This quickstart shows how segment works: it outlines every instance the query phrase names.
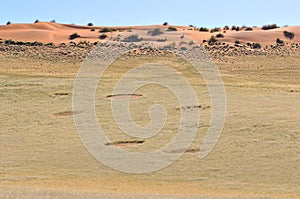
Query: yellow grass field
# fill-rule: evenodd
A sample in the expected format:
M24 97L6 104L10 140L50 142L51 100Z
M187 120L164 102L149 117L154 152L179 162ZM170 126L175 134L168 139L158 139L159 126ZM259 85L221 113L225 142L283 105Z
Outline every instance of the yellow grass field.
M194 88L201 104L201 120L197 135L189 151L167 168L147 174L131 174L119 172L105 166L92 157L81 142L75 127L72 110L72 93L75 79L81 63L77 60L51 61L41 58L27 58L17 59L6 56L0 56L0 178L0 198L62 198L217 198L300 198L300 72L300 54L281 57L251 56L245 57L226 57L221 61L215 60L224 81L227 97L227 114L224 129L213 151L204 159L199 159L199 149L209 126L209 120L211 112L209 95L205 84L189 65L174 58L165 57L159 59L159 62L172 66L188 79ZM143 87L137 91L144 96L131 100L130 110L133 118L139 125L145 125L149 122L148 109L152 103L163 103L170 115L161 133L139 144L129 144L123 143L135 140L121 132L114 123L110 107L111 100L106 97L112 93L111 87L122 74L131 68L140 64L158 61L157 59L146 57L142 58L120 59L111 65L104 75L104 83L98 87L96 109L97 117L111 141L115 143L122 143L118 146L130 151L150 151L158 149L168 143L176 131L180 114L178 103L166 89L155 86Z

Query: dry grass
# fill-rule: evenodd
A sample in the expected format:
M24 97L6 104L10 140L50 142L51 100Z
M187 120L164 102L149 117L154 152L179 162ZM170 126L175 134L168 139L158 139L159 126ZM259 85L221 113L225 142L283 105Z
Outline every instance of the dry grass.
M72 93L74 78L81 63L55 63L40 59L12 59L4 56L0 57L0 115L0 158L0 198L98 198L100 193L102 198L176 198L172 194L185 197L194 195L205 198L232 197L300 198L300 183L299 172L300 128L299 121L300 115L299 92L290 92L291 89L300 90L299 79L300 73L299 56L292 56L268 58L263 56L239 58L232 57L219 64L225 83L227 94L228 111L224 130L213 152L204 160L200 160L197 153L187 153L172 165L162 170L148 174L127 174L118 172L106 167L91 157L79 140L72 117ZM128 150L139 151L153 150L165 144L174 134L179 117L178 102L172 99L172 94L161 88L153 86L139 89L143 97L132 100L131 110L136 122L143 125L150 121L146 114L150 104L154 102L165 104L170 117L162 133L140 145L128 147ZM99 88L97 95L97 115L112 142L131 140L127 136L121 133L113 123L109 107L110 99L105 98L112 93L108 86ZM210 103L205 85L196 81L198 77L188 65L179 61L171 62L166 59L159 60L166 64L171 64L183 74L193 85L202 104L209 107ZM133 66L152 60L142 59L120 60L112 65L106 73L105 85L113 85L111 79L115 79ZM209 124L210 108L201 111L201 123L197 137L191 147L191 152L199 149Z

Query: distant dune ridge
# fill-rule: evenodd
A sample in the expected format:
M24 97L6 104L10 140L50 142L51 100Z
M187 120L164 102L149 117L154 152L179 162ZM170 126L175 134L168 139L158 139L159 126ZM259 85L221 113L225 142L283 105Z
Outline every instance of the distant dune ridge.
M86 26L66 24L62 24L51 22L38 22L31 24L12 24L0 26L0 38L4 41L10 39L14 41L31 42L53 43L57 44L64 43L68 43L71 41L77 42L82 41L88 41L92 42L99 41L105 41L105 39L99 39L100 34L104 34L108 35L107 39L111 36L117 34L121 35L131 29L140 30L138 29L144 30L158 28L166 30L169 26L158 25L142 26L129 26L111 27L118 31L102 33L98 31L106 27L100 26ZM260 28L254 28L250 31L246 31L245 28L241 30L237 31L229 29L224 31L222 27L219 32L210 33L212 32L200 32L197 28L186 26L174 26L178 31L190 37L199 43L203 43L203 40L209 40L211 36L215 36L222 33L224 37L217 39L222 42L233 44L238 41L242 44L252 43L256 42L261 44L262 46L267 45L275 45L278 38L285 42L294 43L300 43L300 26L283 27L269 30L263 30ZM292 39L286 38L282 32L287 31L294 33L294 38ZM80 37L70 40L70 35L75 33L77 33Z

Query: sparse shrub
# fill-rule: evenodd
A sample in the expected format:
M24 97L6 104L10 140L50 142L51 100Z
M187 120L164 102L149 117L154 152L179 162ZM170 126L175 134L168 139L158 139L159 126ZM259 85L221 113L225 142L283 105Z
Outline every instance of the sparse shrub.
M224 26L223 30L229 30L229 26Z
M34 23L38 23L39 21L37 18Z
M51 42L49 43L47 43L46 46L50 46L51 47L55 46L55 44Z
M256 49L261 49L261 45L258 43L253 43L253 48Z
M108 37L106 34L101 34L99 37L99 39L104 39Z
M204 32L208 32L209 30L209 29L205 27L201 27L199 30L199 31Z
M221 30L221 28L217 27L216 27L210 30L212 31L209 32L213 33L216 32L220 32Z
M217 41L217 39L213 36L212 35L208 42L209 44L210 45L215 44Z
M236 40L235 43L237 45L239 45L241 42L238 40Z
M181 35L180 39L183 39L184 38L184 34L182 35Z
M76 33L74 33L70 35L69 38L71 40L75 39L80 37L80 35Z
M10 25L11 23L9 20L6 24L6 25Z
M168 24L168 22L164 22L163 25L163 26L167 26Z
M101 29L98 31L101 33L111 32L116 31L118 30L114 28L108 28L106 27Z
M86 25L89 26L94 26L93 23L90 22Z
M177 28L173 26L169 26L167 30L168 31L177 31Z
M126 42L138 42L142 41L142 37L141 39L138 35L130 35L130 36L124 39L123 41Z
M246 27L246 29L244 30L248 31L252 31L254 29L251 27Z
M236 26L232 26L231 29L232 30L236 30L238 28Z
M267 24L269 25L264 25L262 28L262 30L269 30L278 28L280 27L275 24Z
M283 31L285 32L283 32L285 37L291 40L293 39L295 35L294 34L293 32Z
M163 39L158 39L157 42L166 42L168 40L165 38Z
M94 32L95 30L93 27L90 31Z
M193 45L194 43L195 42L191 40L188 44L189 45Z
M157 36L163 34L163 31L159 28L155 28L154 30L148 31L148 34L152 36Z
M238 26L236 27L236 31L240 31L241 28Z
M56 23L56 21L54 20L49 21L52 23Z
M277 45L284 45L284 41L283 41L280 39L278 37L276 41Z
M7 44L8 45L16 43L11 39L7 40L6 39L5 44Z
M224 35L220 33L221 34L217 34L216 37L217 38L223 38L224 36Z

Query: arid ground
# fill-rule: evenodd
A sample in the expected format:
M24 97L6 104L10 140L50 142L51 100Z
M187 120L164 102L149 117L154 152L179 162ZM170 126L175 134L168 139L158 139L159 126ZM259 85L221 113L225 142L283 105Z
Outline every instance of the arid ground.
M110 85L131 67L144 63L159 61L172 66L190 81L200 100L201 120L197 135L190 149L178 160L168 167L158 171L146 174L131 174L119 172L105 166L92 157L81 142L74 124L73 114L81 114L72 112L72 94L75 78L85 55L92 47L65 46L55 47L37 46L33 47L1 44L0 63L0 147L0 198L162 198L300 198L300 82L300 49L290 47L271 50L248 50L255 53L247 55L235 48L239 55L232 54L216 55L217 50L222 51L222 46L206 46L220 72L224 82L227 98L227 114L224 129L213 151L204 159L199 159L199 149L210 124L209 120L211 112L209 95L205 84L195 73L193 68L174 57L163 56L158 58L146 55L133 56L118 60L111 65L104 75L105 82L98 87L96 109L98 119L107 133L113 144L130 151L150 151L159 148L170 141L176 130L179 116L178 103L167 90L154 86L141 88L138 92L143 96L131 99L131 115L141 126L149 123L148 108L153 103L163 103L170 116L162 132L152 138L138 141L125 135L114 125L110 108L111 100L123 100L107 98L112 92Z

